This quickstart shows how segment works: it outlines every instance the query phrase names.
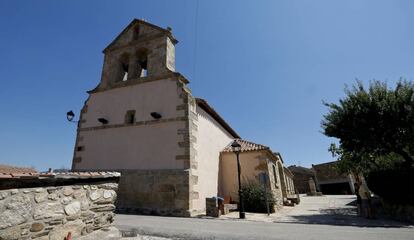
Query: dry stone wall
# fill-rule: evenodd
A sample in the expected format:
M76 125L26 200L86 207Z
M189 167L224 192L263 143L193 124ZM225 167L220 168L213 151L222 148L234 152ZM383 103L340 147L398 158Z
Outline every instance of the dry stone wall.
M70 231L74 238L81 236L110 225L113 220L114 216L115 202L117 195L116 191L119 185L115 182L102 182L100 183L78 184L63 186L55 186L27 188L0 190L0 240L29 239L41 239L62 240Z

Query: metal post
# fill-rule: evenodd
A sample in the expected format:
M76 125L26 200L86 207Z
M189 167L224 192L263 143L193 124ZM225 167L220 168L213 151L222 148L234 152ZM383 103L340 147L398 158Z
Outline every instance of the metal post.
M241 172L240 167L239 153L238 152L236 153L237 159L238 172L238 176L239 194L239 202L240 206L239 213L239 218L241 219L245 219L245 214L243 200L241 186L241 180L240 176Z

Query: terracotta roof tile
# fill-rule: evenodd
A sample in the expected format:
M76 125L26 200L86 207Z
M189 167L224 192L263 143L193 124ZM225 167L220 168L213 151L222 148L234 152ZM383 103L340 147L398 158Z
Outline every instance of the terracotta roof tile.
M120 177L120 173L116 172L63 172L55 173L51 172L35 173L31 172L21 173L14 173L0 172L0 179L6 179L37 178L41 179L48 178L66 178L64 179L71 178L101 178L116 177Z
M0 178L5 179L9 178L13 178L14 177L10 174L2 173L0 173Z
M262 150L269 150L270 148L264 145L258 144L241 139L235 139L241 146L241 152L253 151ZM233 143L231 143L225 147L222 151L223 152L233 152L231 145Z
M40 173L39 176L40 177L54 177L55 175L55 173L51 172L42 172L44 173Z
M7 165L0 164L0 173L6 173L10 174L13 173L36 173L37 171L35 169L31 168L23 167L19 167Z
M27 173L11 173L12 177L15 178L37 178L39 177L39 173L34 173L31 172Z

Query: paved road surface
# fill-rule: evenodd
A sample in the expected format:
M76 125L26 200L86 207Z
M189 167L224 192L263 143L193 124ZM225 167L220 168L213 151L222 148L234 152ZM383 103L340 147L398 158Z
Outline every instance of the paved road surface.
M124 230L130 230L134 229L141 234L180 239L289 239L310 239L321 240L325 239L348 240L355 240L360 239L369 240L373 239L396 240L401 239L414 240L414 227L391 221L379 220L366 220L355 216L355 207L349 204L354 198L347 196L328 196L326 197L303 197L300 205L293 208L285 208L276 214L269 216L258 214L247 214L247 220L239 220L230 216L219 219L166 217L131 215L117 215L115 221L117 227Z

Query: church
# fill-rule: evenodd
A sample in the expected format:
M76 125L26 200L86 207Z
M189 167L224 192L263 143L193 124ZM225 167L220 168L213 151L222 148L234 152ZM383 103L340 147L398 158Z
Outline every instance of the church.
M175 69L175 46L178 42L172 33L172 28L162 28L142 20L134 19L104 50L104 60L101 80L95 89L88 91L89 96L81 111L78 126L72 166L72 171L119 171L121 175L118 192L117 209L121 212L182 216L192 216L205 212L206 198L217 196L228 196L237 201L237 168L235 155L228 146L236 139L241 145L241 173L243 181L258 179L260 174L265 174L269 177L268 186L274 193L278 207L282 205L288 194L294 193L293 187L287 188L286 181L293 182L284 175L283 162L280 155L273 153L268 147L242 140L235 130L222 118L205 99L193 97L188 86L189 81Z

